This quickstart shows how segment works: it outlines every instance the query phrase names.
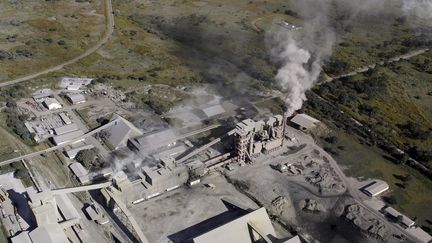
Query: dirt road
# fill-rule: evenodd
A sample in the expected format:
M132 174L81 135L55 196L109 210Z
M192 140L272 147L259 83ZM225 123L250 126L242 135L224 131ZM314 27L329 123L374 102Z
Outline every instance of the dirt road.
M105 34L96 44L96 45L87 50L74 58L64 62L58 65L42 70L38 72L21 77L16 79L6 81L0 83L0 87L3 87L16 84L22 82L35 78L41 75L60 70L61 69L66 66L74 63L88 56L96 51L103 45L108 41L114 30L114 20L112 4L112 0L105 0L106 4L106 8L107 24L107 30Z
M409 52L405 54L401 55L391 58L386 61L382 61L378 63L371 64L364 67L359 68L351 72L346 73L344 74L332 77L328 77L325 81L318 83L318 85L328 82L330 82L336 79L353 76L357 74L366 72L372 69L375 69L377 65L382 65L386 63L391 63L400 61L402 59L406 60L411 58L425 53L429 51L431 49L427 48L422 49Z

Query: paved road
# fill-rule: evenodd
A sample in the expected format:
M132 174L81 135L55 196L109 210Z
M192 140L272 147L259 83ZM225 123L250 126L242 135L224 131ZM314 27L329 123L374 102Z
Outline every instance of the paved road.
M74 63L88 56L93 53L97 50L108 41L109 38L112 34L114 30L114 20L112 4L112 0L105 0L107 20L108 28L102 39L97 42L96 45L87 50L83 53L70 60L69 60L57 65L38 72L21 77L16 79L10 80L0 83L0 87L3 87L16 84L22 82L35 78L41 75L60 70L61 69L66 66Z

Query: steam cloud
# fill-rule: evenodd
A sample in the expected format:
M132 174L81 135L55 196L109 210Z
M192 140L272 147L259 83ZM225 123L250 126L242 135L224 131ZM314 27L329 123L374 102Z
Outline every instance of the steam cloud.
M286 107L286 114L289 116L302 107L303 103L306 99L305 92L313 87L314 83L317 81L320 74L323 60L330 54L335 41L334 32L328 23L326 15L320 15L306 22L301 30L281 30L280 26L277 30L271 30L270 41L274 46L271 50L271 56L280 66L275 78L284 93L286 93L285 101Z
M413 16L417 17L421 19L430 20L432 20L432 1L430 0L404 0L403 3L403 10L408 17Z
M308 69L307 67L311 60L311 55L309 51L301 48L292 36L286 31L281 38L284 39L280 42L282 46L276 49L282 49L278 56L282 62L282 67L279 69L275 78L280 85L282 89L287 95L285 99L287 115L292 115L297 110L301 108L303 103L306 99L305 92L312 87L315 82L316 81L321 70L321 60L316 59L312 61L312 65Z
M316 17L312 19L306 19L302 30L289 30L279 27L273 28L269 33L268 37L271 47L271 57L279 66L275 79L285 94L286 114L289 116L301 108L306 98L305 92L313 87L318 79L321 72L323 61L331 54L333 46L336 42L335 32L328 20L330 11L329 6L329 1L323 0L303 0L299 1L294 1L297 9L303 15ZM340 1L339 4L345 5L345 13L349 16L344 21L348 23L355 20L360 14L373 15L377 16L381 15L385 12L386 8L393 0L356 0L352 1ZM406 16L410 20L417 18L425 20L432 20L432 0L401 0L400 5L401 14Z

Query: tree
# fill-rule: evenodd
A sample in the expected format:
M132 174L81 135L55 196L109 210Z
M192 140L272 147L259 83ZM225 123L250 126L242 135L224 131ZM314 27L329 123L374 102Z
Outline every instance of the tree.
M24 169L17 169L14 174L14 176L18 179L23 179L28 177L29 176L28 172Z
M75 158L75 160L76 160L84 165L87 169L91 169L94 166L97 154L97 150L95 149L85 149L87 150L82 150L78 152Z

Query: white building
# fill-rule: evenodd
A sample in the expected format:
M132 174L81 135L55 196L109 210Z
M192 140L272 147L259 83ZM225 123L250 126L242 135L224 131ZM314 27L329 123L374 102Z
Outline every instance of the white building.
M297 114L290 120L291 124L295 126L297 128L301 130L306 130L310 129L315 128L320 121L306 114Z
M43 104L47 109L52 110L58 109L62 108L62 105L54 98L48 98L43 101Z
M130 122L118 115L115 115L112 120L113 122L114 120L114 125L113 125L107 130L109 135L107 139L109 143L109 144L113 149L117 149L121 147L127 146L127 142L130 138L134 138L142 135L143 133Z
M66 94L66 96L65 96L68 101L72 104L78 104L86 102L86 99L84 95L77 93L75 94Z
M376 180L365 187L361 190L370 197L374 197L377 196L381 194L389 189L389 185L385 182L380 180Z
M64 77L61 81L59 85L60 88L65 89L72 91L76 91L81 89L90 84L93 79L89 78L80 78L68 77Z

